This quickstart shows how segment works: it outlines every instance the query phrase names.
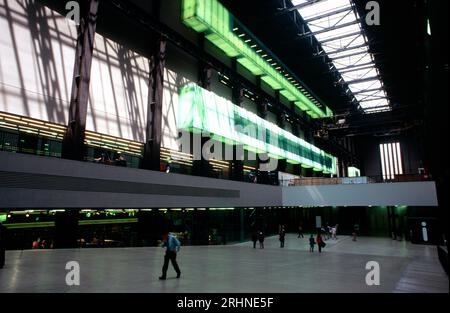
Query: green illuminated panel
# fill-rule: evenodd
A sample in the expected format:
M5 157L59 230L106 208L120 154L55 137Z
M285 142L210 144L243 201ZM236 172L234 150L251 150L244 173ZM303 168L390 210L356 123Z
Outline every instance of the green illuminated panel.
M358 168L354 167L348 167L348 177L359 177L360 175L360 170Z
M254 75L259 77L275 90L280 90L280 93L290 101L294 101L297 106L308 114L313 118L329 117L333 115L332 111L325 105L323 110L317 106L309 99L290 81L286 77L282 75L258 53L239 37L233 30L233 25L234 17L216 0L182 0L182 17L183 23L197 32L205 33L205 37L212 43L224 52L228 57L237 57L237 61Z
M234 143L243 145L246 150L259 153L267 153L273 158L284 159L293 164L300 164L304 167L328 173L336 174L336 158L328 154L300 138L261 118L253 113L235 105L230 101L202 88L193 82L182 87L180 91L177 113L177 128L195 132L205 131L211 133L212 138L225 143Z

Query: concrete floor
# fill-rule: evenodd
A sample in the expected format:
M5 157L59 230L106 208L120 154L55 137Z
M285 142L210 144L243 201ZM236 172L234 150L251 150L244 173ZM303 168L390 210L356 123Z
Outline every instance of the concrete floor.
M99 249L43 250L7 251L7 263L4 269L0 270L0 292L187 292L194 293L216 292L231 293L236 292L251 293L277 292L286 293L313 292L449 292L448 278L439 263L435 246L412 245L406 242L393 241L387 238L373 238L363 237L354 242L348 237L340 237L338 241L328 240L327 246L322 254L308 252L307 236L299 240L295 234L287 234L285 248L281 249L276 237L266 238L265 249L253 249L251 242L234 245L182 247L178 257L183 277L177 279L170 265L167 281L158 281L164 253L162 248L121 248ZM81 286L67 286L65 282L66 271L65 266L67 261L79 261L81 272ZM380 264L381 276L381 286L367 286L365 282L366 271L365 266L368 261L376 261Z

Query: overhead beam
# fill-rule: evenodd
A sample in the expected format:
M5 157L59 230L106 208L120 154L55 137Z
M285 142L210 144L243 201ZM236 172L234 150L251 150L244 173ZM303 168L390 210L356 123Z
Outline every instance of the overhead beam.
M349 37L361 35L361 32L352 32L354 33L350 33L343 35L335 37L328 38L328 39L322 40L319 42L323 45L325 43L331 42L337 40L344 39Z
M285 13L294 11L310 6L319 2L323 1L325 0L310 0L308 2L296 5L290 8L288 8L284 10L280 13Z
M369 69L375 68L374 64L370 63L369 64L371 65L366 66L353 68L345 71L340 71L341 74L345 74L357 71Z
M343 59L344 58L356 56L365 54L369 54L369 52L367 51L362 51L360 52L354 53L340 56L332 58L330 56L330 59L334 61L335 60Z
M355 95L367 93L379 91L383 91L383 88L378 88L374 89L371 89L358 91L356 92L352 92L354 96Z
M382 100L386 100L384 99L388 100L388 98L386 97L377 97L375 98L369 98L361 100L358 101L361 102L366 102L373 101Z
M375 80L379 80L379 77L378 76L374 76L372 77L365 78L363 79L359 79L345 82L347 83L345 84L349 84L348 85L360 83L367 82Z
M350 5L349 7L345 7L337 10L310 18L305 20L306 23L308 23L325 18L338 14L343 13L348 11L352 11L352 7Z
M338 25L335 25L328 28L326 28L322 30L314 32L310 32L298 35L302 38L306 38L310 36L314 36L335 30L343 28L360 23L360 20L356 19L356 20ZM356 33L359 34L360 34L360 32Z
M366 47L368 47L366 43L359 45L350 47L346 47L344 48L338 49L334 51L328 53L327 52L328 56L343 52L350 51Z

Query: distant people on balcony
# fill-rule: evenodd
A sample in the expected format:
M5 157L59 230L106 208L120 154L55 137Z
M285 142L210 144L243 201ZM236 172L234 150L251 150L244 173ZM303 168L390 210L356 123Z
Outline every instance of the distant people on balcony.
M0 269L2 269L3 268L5 264L5 260L6 240L6 228L0 221Z
M298 228L298 238L304 238L303 232L303 228L301 222Z
M248 178L249 182L253 183L257 183L257 176L256 172L252 171L250 171L248 175Z
M310 250L309 250L310 252L314 252L315 240L313 234L311 234L309 240Z
M111 159L110 159L109 155L105 154L107 153L103 153L100 155L102 156L93 160L97 163L105 164L109 164L111 163Z
M284 225L281 225L279 233L280 248L283 248L285 244L285 237L286 233Z
M264 249L264 238L265 240L264 233L261 231L259 231L258 234L258 240L260 245L260 249Z
M181 244L177 238L172 234L166 231L163 235L163 242L162 246L166 248L166 250L164 258L164 262L162 270L162 275L158 278L161 280L165 280L166 278L169 262L170 260L177 274L176 278L180 278L181 272L178 264L176 260L177 253L179 252Z
M120 155L118 159L115 160L115 164L116 166L127 167L127 162L126 158L122 155Z
M255 231L253 231L252 236L253 248L256 248L256 244L258 240L258 233Z
M316 242L318 246L318 250L320 254L321 253L323 248L324 248L326 244L325 243L323 238L321 234L321 232L318 232L318 233L316 237Z

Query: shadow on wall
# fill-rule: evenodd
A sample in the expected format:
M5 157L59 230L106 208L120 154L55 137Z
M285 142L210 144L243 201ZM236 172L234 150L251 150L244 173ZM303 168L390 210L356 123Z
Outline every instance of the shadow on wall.
M92 63L90 93L87 125L87 129L97 132L141 142L145 141L145 123L147 111L149 68L148 60L123 46L96 33L94 56Z
M0 44L0 110L65 125L67 123L74 66L77 31L75 25L68 23L64 16L32 0L0 0L0 29L2 29L2 40ZM148 60L123 46L96 33L92 66L87 125L88 130L98 132L142 142L145 140L145 125L147 106L149 70Z
M76 31L74 27L69 27L63 17L45 7L38 5L36 1L2 0L0 4L0 19L3 44L0 44L0 81L2 101L0 105L0 110L33 117L62 124L66 123L68 110L74 59Z
M166 68L164 75L164 83L163 106L162 131L163 138L162 143L163 147L175 150L180 150L177 141L179 134L177 126L178 95L181 87L191 81L176 72Z

